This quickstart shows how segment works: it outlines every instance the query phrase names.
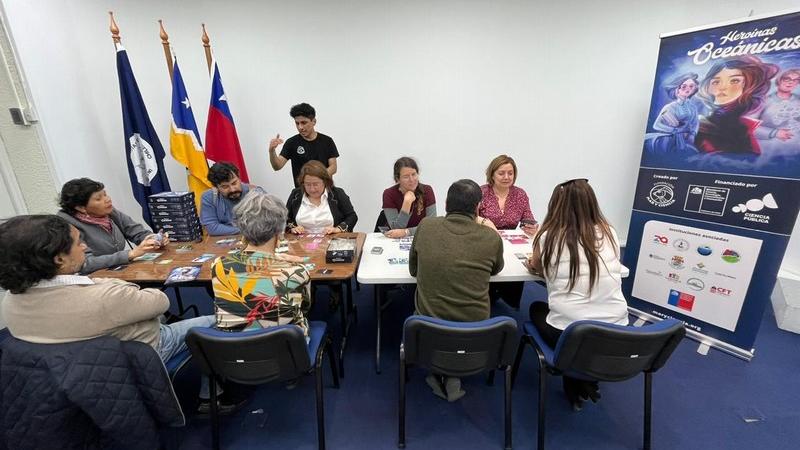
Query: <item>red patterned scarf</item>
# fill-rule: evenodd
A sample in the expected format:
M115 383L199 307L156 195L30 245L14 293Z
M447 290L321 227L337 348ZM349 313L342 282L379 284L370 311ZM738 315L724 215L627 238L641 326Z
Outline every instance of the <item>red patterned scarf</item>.
M112 233L112 221L109 216L101 217L97 217L91 216L87 214L76 211L74 217L81 222L98 226L110 234Z

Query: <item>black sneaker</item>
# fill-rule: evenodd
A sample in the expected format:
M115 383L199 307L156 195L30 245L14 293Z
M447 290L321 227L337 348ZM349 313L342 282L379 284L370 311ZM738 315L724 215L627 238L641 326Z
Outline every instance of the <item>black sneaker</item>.
M223 394L218 400L217 414L221 416L231 415L243 407L247 403L248 399L247 397L235 398L228 398ZM197 416L209 416L211 412L211 403L210 399L201 399L197 409Z

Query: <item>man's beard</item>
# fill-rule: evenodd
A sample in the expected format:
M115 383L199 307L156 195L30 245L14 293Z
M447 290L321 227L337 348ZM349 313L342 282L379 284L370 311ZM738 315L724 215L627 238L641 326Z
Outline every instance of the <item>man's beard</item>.
M233 192L226 195L226 198L231 201L235 203L237 203L241 200L242 196L242 192L240 191L238 192Z

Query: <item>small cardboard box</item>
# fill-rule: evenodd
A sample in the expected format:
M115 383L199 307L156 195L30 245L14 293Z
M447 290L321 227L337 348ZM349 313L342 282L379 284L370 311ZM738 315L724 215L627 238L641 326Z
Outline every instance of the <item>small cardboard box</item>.
M170 241L181 242L185 242L198 241L202 240L202 233L190 233L186 234L178 233L172 234L171 232L170 237Z
M161 203L194 203L194 192L178 192L170 191L151 195L148 198L148 202L152 204Z
M788 331L800 334L800 280L779 277L775 285L771 298L778 328Z
M149 203L149 206L151 213L162 211L168 211L178 215L191 215L196 216L195 206L194 202L188 202L186 203Z
M165 225L169 224L171 225L181 227L179 226L187 227L194 226L199 227L199 221L197 217L192 216L188 216L166 215L168 216L160 215L153 215L152 218L154 224L161 225ZM159 213L163 213L163 211Z
M356 251L356 239L348 238L333 238L329 244L326 253L326 263L349 263L353 261Z

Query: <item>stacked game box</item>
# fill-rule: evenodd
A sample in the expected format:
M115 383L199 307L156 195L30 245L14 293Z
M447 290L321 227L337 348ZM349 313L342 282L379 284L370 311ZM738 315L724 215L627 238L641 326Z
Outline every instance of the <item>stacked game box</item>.
M148 202L155 231L162 230L169 233L170 239L174 241L199 241L202 237L202 231L195 206L194 192L162 192L148 197Z

